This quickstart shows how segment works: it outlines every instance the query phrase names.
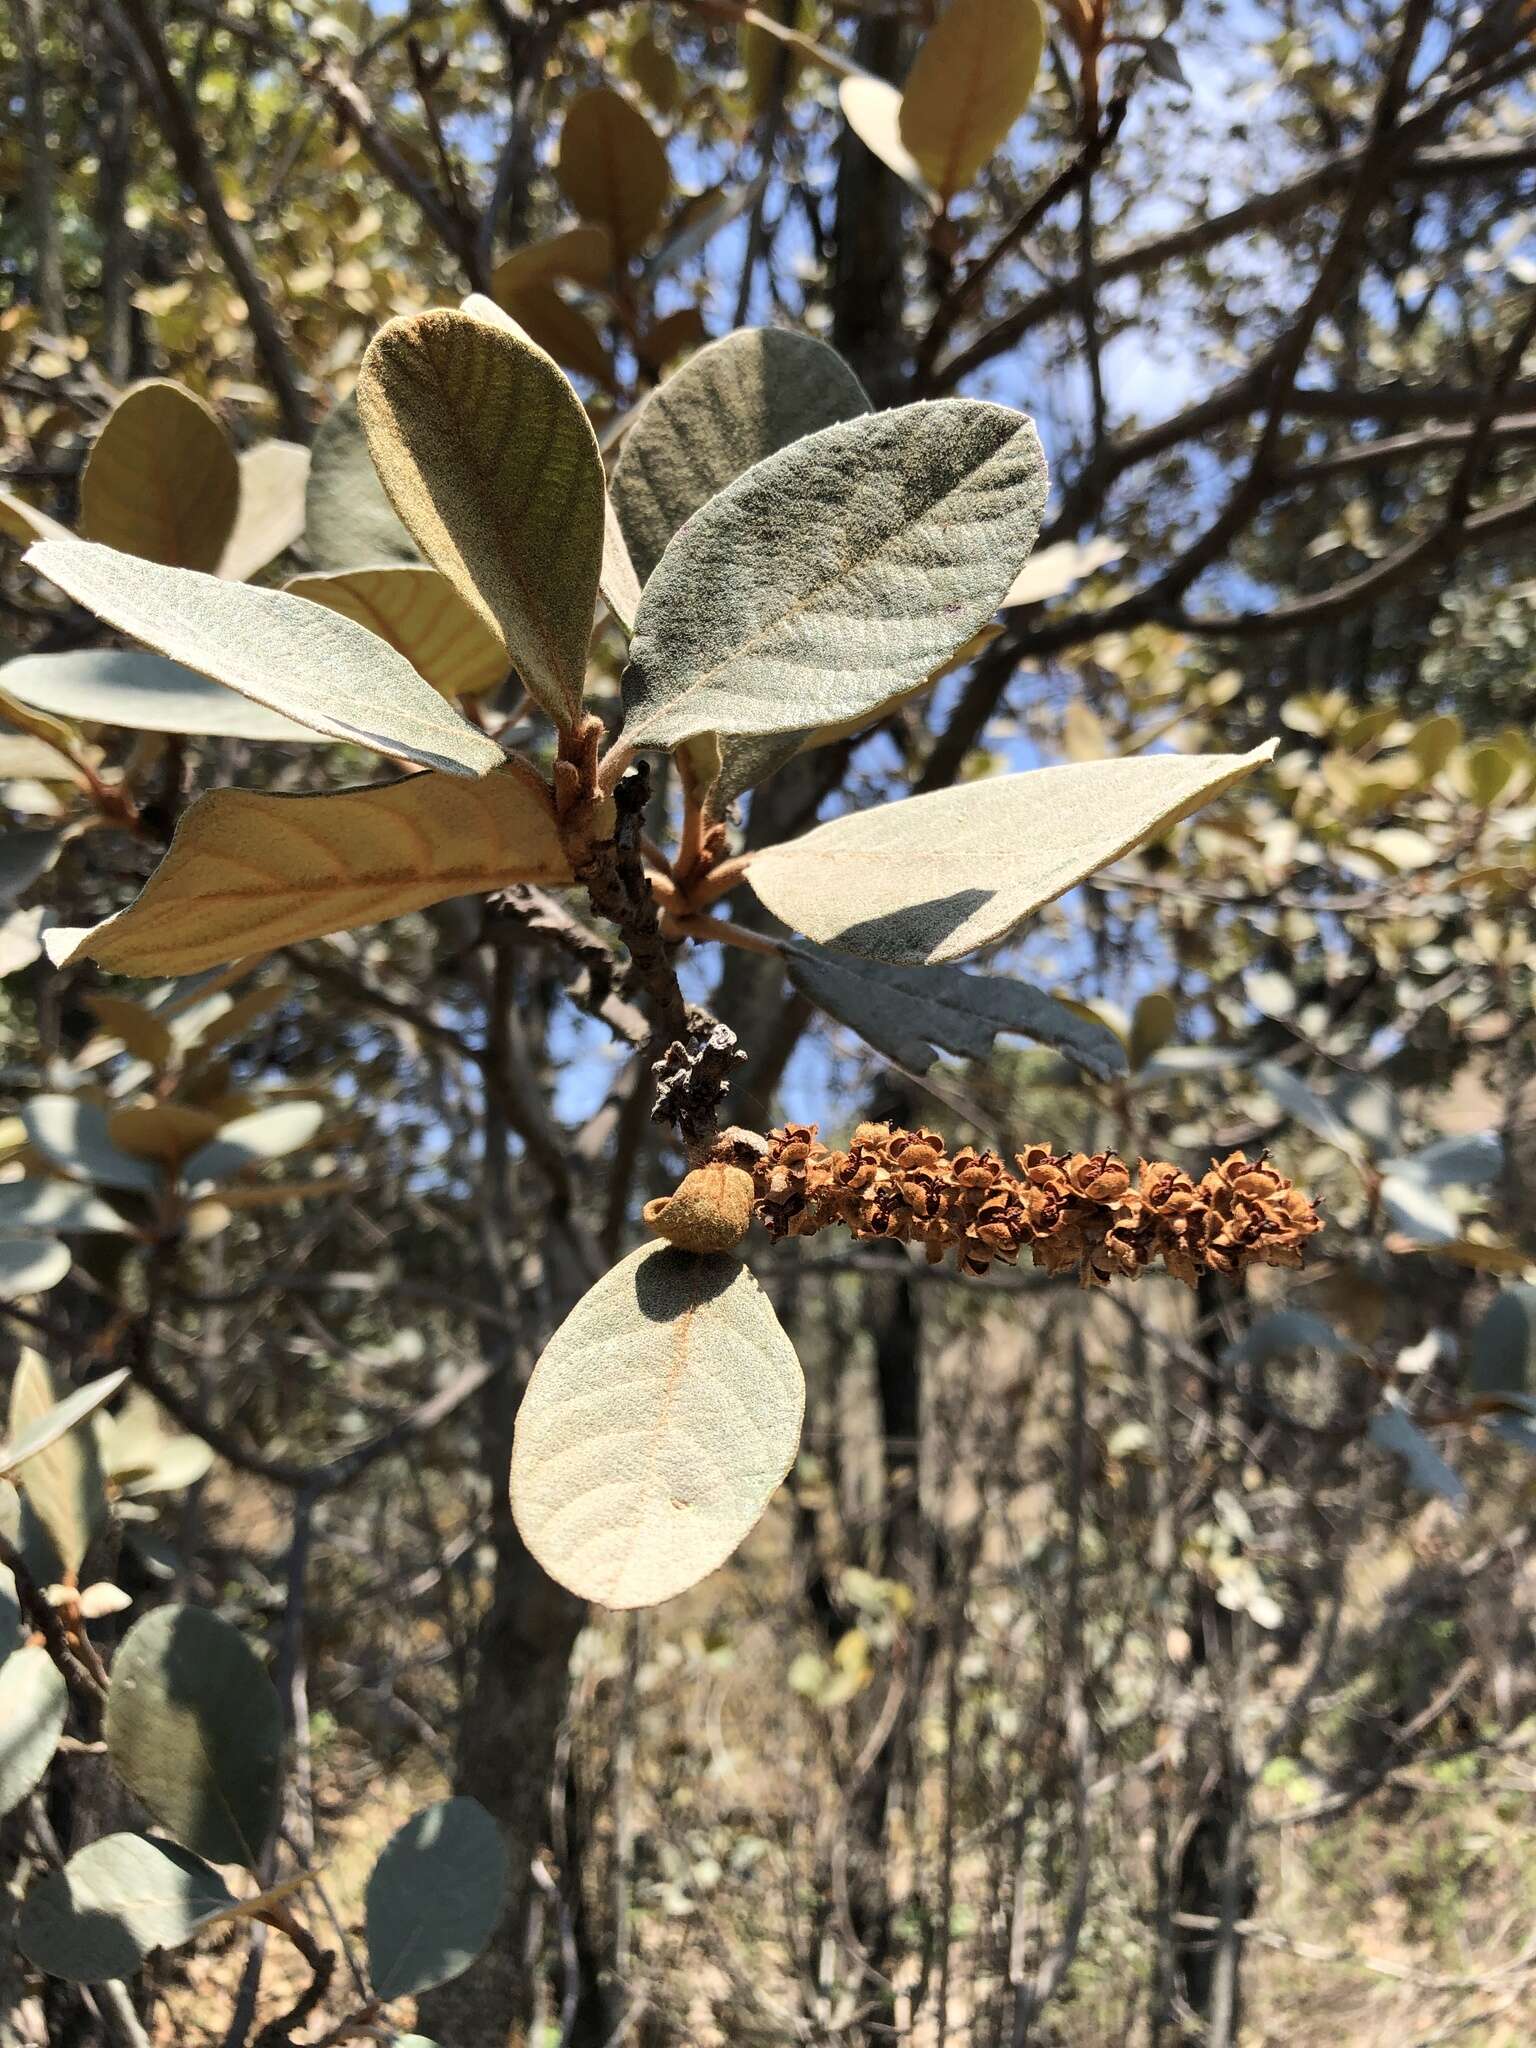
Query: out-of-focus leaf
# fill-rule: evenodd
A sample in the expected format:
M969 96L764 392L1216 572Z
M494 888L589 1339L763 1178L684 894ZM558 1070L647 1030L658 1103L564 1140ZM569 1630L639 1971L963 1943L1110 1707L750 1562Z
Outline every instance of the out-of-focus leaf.
M0 1664L0 1816L10 1812L36 1788L50 1765L67 1716L69 1694L64 1680L44 1647L28 1646L12 1650Z
M1503 1167L1503 1144L1498 1134L1492 1130L1441 1139L1409 1156L1384 1161L1381 1171L1399 1180L1413 1182L1426 1189L1454 1187L1479 1188L1487 1185L1497 1178Z
M1536 1395L1536 1285L1518 1284L1502 1287L1475 1328L1470 1343L1468 1384L1475 1393Z
M148 1394L136 1388L114 1418L98 1417L97 1427L102 1460L107 1477L118 1493L131 1499L162 1492L180 1492L196 1484L212 1467L215 1453L201 1439L167 1427L159 1407Z
M702 731L747 734L802 729L865 712L925 678L992 615L1037 532L1046 489L1045 461L1032 422L1009 408L967 400L942 400L871 414L821 430L758 463L695 513L675 536L645 587L623 682L626 739L635 746L674 745Z
M899 137L926 180L944 203L968 187L993 156L1030 101L1045 40L1045 22L1040 0L949 0L921 45L900 100Z
M939 199L901 135L902 96L896 87L879 78L862 74L844 77L839 83L839 101L846 121L860 141L886 167L932 205L937 206Z
M56 1241L43 1238L0 1236L0 1301L14 1301L26 1296L44 1293L59 1283L70 1270L71 1256L67 1247Z
M273 439L242 452L238 457L240 484L239 506L232 532L216 565L219 575L239 582L253 576L297 543L305 531L307 490L311 461L311 451L302 445Z
M746 878L773 914L819 943L896 965L955 960L1005 936L1038 908L1243 779L1272 755L1272 742L1245 756L1157 755L1051 767L973 783L853 813L753 856Z
M77 1571L96 1532L106 1517L107 1503L94 1432L78 1426L122 1380L122 1373L111 1374L60 1403L46 1362L34 1352L24 1349L12 1383L5 1471L19 1473L23 1496L23 1539L30 1560L48 1555L48 1580L71 1578ZM41 1549L34 1537L46 1539Z
M1152 991L1139 999L1132 1016L1127 1050L1131 1071L1138 1072L1172 1040L1177 1028L1177 1011L1172 999L1163 991Z
M420 553L395 511L373 465L353 395L334 407L319 429L314 442L306 496L305 550L318 571L338 571L364 566L419 562Z
M189 1156L183 1173L190 1184L220 1181L262 1163L281 1158L313 1141L325 1117L325 1107L316 1101L273 1104L227 1124L214 1139Z
M235 525L240 492L240 472L231 442L218 418L203 401L173 381L154 379L132 388L111 412L91 450L80 485L80 530L83 537L156 563L193 570L213 570L218 564Z
M213 1113L173 1102L161 1102L121 1109L108 1114L108 1134L114 1144L129 1154L172 1169L219 1130L220 1119Z
M255 1867L276 1818L282 1742L282 1715L276 1691L256 1654L237 1629L208 1610L171 1605L148 1614L126 1635L114 1661L105 1717L105 1736L114 1766L151 1814L184 1846L216 1862Z
M612 240L604 226L584 223L561 231L544 240L528 243L503 258L492 275L491 296L516 318L509 296L530 283L562 278L578 284L595 287L609 282L613 267Z
M114 1234L133 1234L133 1226L90 1189L66 1181L32 1179L0 1185L0 1231L104 1232Z
M1365 1149L1360 1136L1332 1105L1316 1094L1292 1072L1274 1062L1264 1062L1254 1069L1254 1077L1283 1112L1311 1132L1355 1159L1364 1158Z
M159 1177L152 1165L122 1152L111 1140L106 1112L94 1102L72 1096L44 1094L23 1105L21 1116L30 1143L51 1163L74 1176L106 1186L153 1193L159 1188Z
M36 540L51 538L72 538L70 529L9 490L0 489L0 533L24 547Z
M89 957L112 971L144 975L179 974L405 913L460 895L484 892L521 880L568 885L571 873L555 826L552 801L527 775L510 766L501 774L476 781L431 774L327 795L289 796L226 788L199 798L183 815L169 851L133 906L93 928L48 933L49 953L58 965Z
M109 624L266 706L331 737L363 745L401 762L480 776L502 763L502 749L462 719L401 655L351 620L284 593L154 564L86 542L44 542L29 552L29 561Z
M424 565L397 565L294 578L284 586L288 592L351 618L401 653L434 688L448 698L481 694L495 687L506 675L509 660L503 644L439 571Z
M590 1290L552 1337L535 1370L518 1413L511 1479L512 1507L524 1540L548 1573L577 1594L617 1609L652 1605L683 1591L723 1563L756 1524L796 1454L804 1405L804 1381L792 1347L754 1278L734 1257L692 1254L652 1243L629 1255Z
M168 1063L174 1054L174 1043L168 1026L143 1005L123 997L89 991L84 1000L104 1032L120 1041L129 1052L152 1067L158 1068Z
M1428 1438L1397 1403L1388 1397L1386 1404L1373 1415L1368 1426L1370 1441L1402 1458L1412 1483L1421 1490L1446 1499L1459 1511L1465 1506L1467 1495L1465 1485Z
M1013 582L1003 601L1003 608L1039 602L1065 594L1073 585L1098 569L1120 559L1124 551L1119 544L1101 536L1084 543L1060 542L1034 552Z
M43 934L57 922L52 911L42 904L0 916L0 981L33 965L44 953Z
M414 1815L390 1840L374 1868L366 1891L366 1927L371 1981L377 1997L385 2002L422 1992L462 1974L484 1949L500 1916L509 1866L500 1828L476 1800L460 1797L439 1802Z
M175 1846L140 1834L121 1833L104 1836L73 1855L63 1869L36 1880L27 1894L18 1922L17 1939L21 1951L33 1965L50 1976L93 1984L134 1974L151 1950L180 1947L203 1928L234 1914L238 1905L221 1876L199 1857Z
M83 649L64 653L23 656L0 669L0 682L24 703L79 720L137 731L167 732L197 736L225 736L286 743L320 744L326 736L161 655L134 650Z
M604 477L595 435L574 389L552 359L488 301L474 300L471 310L444 309L392 321L373 339L357 386L359 407L376 465L403 520L434 563L505 644L526 688L558 724L569 726L579 717L603 544Z
M559 365L610 392L616 388L613 362L607 343L585 311L564 297L548 280L534 280L502 291L493 302L516 322L523 332Z
M1386 1174L1380 1183L1379 1194L1381 1204L1392 1223L1410 1239L1423 1244L1453 1243L1461 1236L1459 1217L1439 1197L1428 1182L1395 1174Z
M64 838L60 832L47 828L19 828L8 825L0 844L0 904L9 903L22 894L54 865L62 848Z
M869 412L869 402L854 374L830 348L810 337L779 329L740 329L703 349L647 398L625 436L613 481L613 501L642 587L681 524L750 467L813 432Z
M1357 1356L1360 1347L1341 1334L1324 1318L1308 1310L1282 1309L1259 1314L1240 1338L1225 1346L1220 1359L1224 1367L1249 1362L1263 1365L1275 1358L1307 1349L1331 1356Z
M1124 1071L1124 1053L1116 1034L1025 981L949 967L890 968L808 948L794 948L788 954L789 975L795 986L827 1013L848 1026L889 1059L910 1072L927 1073L939 1049L966 1058L987 1058L998 1034L1015 1034L1051 1046L1101 1079Z
M562 193L583 221L605 227L621 261L637 253L657 229L672 183L665 149L643 115L617 91L601 85L578 94L568 107L561 130L555 174Z

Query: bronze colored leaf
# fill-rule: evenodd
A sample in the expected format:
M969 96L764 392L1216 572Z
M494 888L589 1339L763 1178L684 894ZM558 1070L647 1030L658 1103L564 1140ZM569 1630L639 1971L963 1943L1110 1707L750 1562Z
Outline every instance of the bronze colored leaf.
M511 765L476 782L434 773L334 794L289 797L228 788L201 797L185 812L170 849L134 904L94 928L49 933L56 963L92 958L111 971L143 975L189 974L235 959L523 880L558 886L571 881L548 795L525 768Z
M672 185L666 151L642 114L617 91L602 85L582 93L571 102L562 127L556 175L561 190L583 221L605 226L621 261L637 253L655 232Z
M1039 0L950 0L922 44L901 97L899 138L943 203L968 187L993 156L1032 96L1044 44L1045 24Z
M80 529L83 537L166 566L211 571L217 567L235 526L240 494L240 472L233 447L219 419L203 401L173 381L155 379L132 388L110 414L93 447L80 484Z

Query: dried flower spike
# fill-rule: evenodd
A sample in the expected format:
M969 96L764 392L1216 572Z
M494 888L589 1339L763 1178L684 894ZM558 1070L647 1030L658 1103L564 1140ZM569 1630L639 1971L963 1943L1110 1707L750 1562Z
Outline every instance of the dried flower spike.
M839 1224L861 1238L923 1244L932 1263L954 1250L961 1271L981 1275L995 1259L1011 1264L1027 1247L1036 1265L1050 1272L1075 1272L1084 1286L1103 1285L1117 1275L1132 1276L1157 1263L1191 1286L1202 1271L1234 1274L1253 1264L1300 1266L1304 1242L1323 1226L1311 1202L1271 1165L1236 1152L1198 1179L1166 1162L1141 1160L1134 1176L1124 1160L1112 1153L1057 1155L1050 1146L1033 1145L1018 1155L1016 1174L994 1153L967 1148L951 1156L935 1132L859 1125L846 1151L821 1146L815 1126L789 1126L770 1134L768 1151L755 1169L756 1214L773 1237L806 1236Z

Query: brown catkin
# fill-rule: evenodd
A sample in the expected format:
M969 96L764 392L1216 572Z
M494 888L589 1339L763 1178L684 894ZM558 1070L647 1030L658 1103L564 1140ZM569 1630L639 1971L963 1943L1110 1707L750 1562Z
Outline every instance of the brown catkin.
M963 1273L983 1274L995 1259L1011 1264L1028 1248L1036 1265L1054 1273L1075 1272L1083 1286L1103 1285L1117 1275L1133 1276L1156 1263L1191 1286L1203 1270L1234 1275L1250 1265L1300 1266L1304 1242L1323 1227L1311 1201L1264 1159L1252 1163L1240 1152L1216 1162L1199 1180L1167 1162L1140 1160L1135 1173L1114 1153L1057 1155L1050 1146L1032 1145L1018 1155L1016 1173L995 1153L967 1148L951 1156L936 1133L864 1123L844 1151L820 1145L816 1126L789 1126L769 1134L768 1150L755 1167L756 1215L774 1238L808 1236L840 1224L858 1237L922 1244L932 1264L953 1250Z

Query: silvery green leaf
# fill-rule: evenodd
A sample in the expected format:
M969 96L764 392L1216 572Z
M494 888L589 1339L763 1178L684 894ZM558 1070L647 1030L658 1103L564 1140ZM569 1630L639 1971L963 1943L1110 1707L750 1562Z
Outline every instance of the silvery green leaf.
M506 1888L507 1856L499 1827L474 1799L459 1797L438 1802L413 1816L389 1841L372 1872L366 1894L366 1928L372 1984L382 2002L420 1993L460 1975L484 1949L499 1919Z
M68 1693L64 1679L43 1646L11 1647L14 1638L8 1630L0 1664L0 1816L11 1812L40 1782L51 1762L68 1714Z
M1264 1062L1254 1069L1255 1078L1285 1114L1314 1134L1357 1160L1364 1157L1364 1146L1359 1135L1335 1108L1312 1090L1291 1071L1275 1062Z
M1518 1282L1501 1287L1474 1330L1469 1347L1470 1365L1468 1383L1473 1392L1527 1396L1536 1395L1536 1286Z
M132 1234L132 1227L106 1202L86 1187L58 1180L26 1180L0 1185L0 1231L103 1232L113 1234Z
M62 833L50 828L17 827L8 823L0 843L0 904L9 903L22 894L53 866L63 845Z
M165 567L89 542L52 540L34 544L26 559L31 566L118 630L318 733L367 747L409 765L478 776L500 767L505 758L499 746L465 720L401 654L351 619L280 591L234 583L196 571Z
M636 747L671 746L705 731L744 734L803 730L861 714L922 682L992 616L1035 539L1046 492L1045 461L1032 422L1009 408L958 398L912 405L826 427L756 464L698 510L672 540L645 587L623 679L626 742Z
M1415 1242L1423 1244L1453 1243L1462 1236L1458 1217L1437 1195L1430 1184L1417 1178L1389 1173L1382 1178L1379 1188L1381 1205L1396 1228Z
M26 1296L44 1293L59 1283L70 1270L71 1256L67 1248L55 1239L0 1236L0 1301L14 1301Z
M329 412L315 436L306 492L304 550L319 571L339 571L366 566L418 563L420 552L396 513L374 467L358 413L355 395L350 395Z
M26 655L0 668L0 687L27 706L69 718L123 729L315 745L327 736L178 663L142 650L84 649L62 653Z
M304 1101L273 1104L230 1122L185 1162L182 1175L188 1185L222 1181L255 1165L280 1158L311 1142L324 1120L326 1108L319 1102Z
M1477 1188L1491 1183L1502 1170L1504 1154L1501 1138L1492 1130L1441 1139L1413 1154L1384 1162L1382 1172L1397 1178L1412 1181L1427 1189L1454 1187Z
M46 1974L77 1982L94 1983L133 1974L152 1949L180 1947L201 1928L229 1916L238 1904L220 1876L206 1863L174 1845L139 1834L122 1833L104 1836L73 1855L63 1869L37 1880L26 1895L16 1933L21 1953Z
M1264 1364L1274 1358L1306 1349L1333 1356L1358 1355L1360 1347L1342 1335L1321 1316L1306 1310L1285 1309L1266 1312L1257 1316L1242 1337L1227 1345L1220 1354L1223 1366L1249 1362Z
M940 1049L965 1058L987 1058L999 1034L1014 1034L1049 1046L1102 1079L1125 1071L1125 1052L1115 1033L1028 982L1012 977L969 972L956 966L890 967L798 946L786 954L791 982L823 1010L856 1032L876 1050L909 1072L926 1073Z
M740 329L701 349L648 397L625 435L612 486L613 501L642 587L683 522L750 467L810 433L869 412L869 401L854 374L825 343L782 329Z
M152 1193L160 1188L161 1177L153 1164L122 1152L108 1137L107 1113L97 1104L82 1097L43 1094L23 1105L20 1116L30 1143L54 1165L76 1176L109 1187Z

